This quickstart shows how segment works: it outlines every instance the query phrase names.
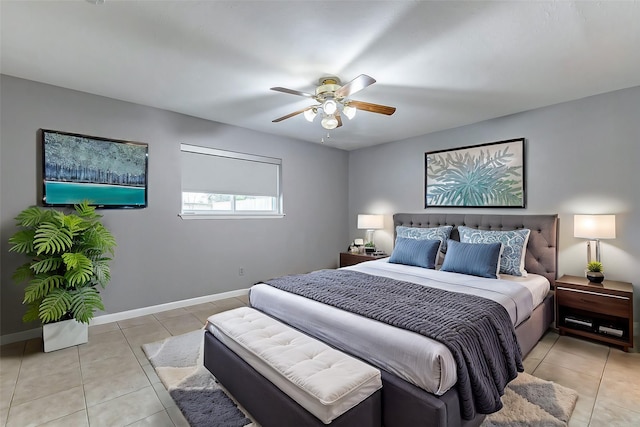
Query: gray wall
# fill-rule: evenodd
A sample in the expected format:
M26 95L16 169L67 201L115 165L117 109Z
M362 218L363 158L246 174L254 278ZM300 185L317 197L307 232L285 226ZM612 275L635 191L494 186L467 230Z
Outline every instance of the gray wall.
M348 153L344 151L256 132L178 114L6 76L1 76L0 224L1 288L1 336L32 328L35 324L22 324L22 288L12 283L10 274L25 260L19 255L8 253L7 239L16 231L13 218L23 209L37 202L36 162L37 130L43 128L149 143L149 181L148 208L139 210L103 210L105 224L115 235L118 245L112 267L112 281L102 294L107 312L112 313L249 287L257 281L281 275L337 266L338 253L346 248L348 189ZM283 158L284 219L217 220L181 220L178 216L181 201L180 142L273 157ZM245 275L240 277L237 270L244 267Z
M573 214L616 214L617 239L602 241L602 257L606 278L633 282L635 298L635 321L640 320L640 277L635 271L640 262L640 87L634 87L449 130L351 152L349 159L349 222L350 238L362 237L364 232L356 228L357 213L384 213L386 228L375 233L376 244L391 252L393 236L392 214L396 212L433 212L525 214L558 213L560 218L559 274L583 275L586 262L585 240L573 238ZM424 152L510 139L526 137L527 209L464 209L424 208Z

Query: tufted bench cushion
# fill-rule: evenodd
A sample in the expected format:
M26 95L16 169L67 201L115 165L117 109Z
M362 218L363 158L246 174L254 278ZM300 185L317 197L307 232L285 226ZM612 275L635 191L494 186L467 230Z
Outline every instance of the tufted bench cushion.
M214 315L208 318L207 330L253 368L310 413L326 424L353 408L382 387L380 371L364 363L294 329L252 308L243 307Z

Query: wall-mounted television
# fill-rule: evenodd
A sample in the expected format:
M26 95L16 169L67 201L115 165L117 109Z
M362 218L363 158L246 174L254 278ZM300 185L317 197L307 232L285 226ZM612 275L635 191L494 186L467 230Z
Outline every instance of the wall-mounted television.
M147 206L148 166L148 144L41 129L42 153L42 179L43 185L42 200L43 206L71 206L87 199L91 205L103 208L143 208Z

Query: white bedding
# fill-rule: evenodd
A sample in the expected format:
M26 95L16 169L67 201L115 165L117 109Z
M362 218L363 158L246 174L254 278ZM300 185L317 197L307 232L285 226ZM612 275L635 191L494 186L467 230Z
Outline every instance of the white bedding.
M436 395L442 395L456 383L457 377L453 356L446 346L422 335L404 330L332 307L264 284L256 284L250 290L250 305L297 328L388 371ZM549 289L549 282L542 276L530 274L526 277L507 277L503 275L500 279L488 279L397 264L388 263L386 258L367 262L344 268L370 274L388 277L409 282L483 296L502 304L508 311L515 326L530 316L531 310L543 300Z

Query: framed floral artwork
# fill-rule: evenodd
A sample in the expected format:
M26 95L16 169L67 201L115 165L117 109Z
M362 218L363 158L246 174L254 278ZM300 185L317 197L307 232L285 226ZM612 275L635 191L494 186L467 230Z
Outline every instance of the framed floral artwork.
M428 152L425 153L425 208L434 207L483 207L506 208L524 208L526 203L525 172L525 138L514 139L458 148Z

